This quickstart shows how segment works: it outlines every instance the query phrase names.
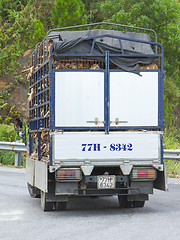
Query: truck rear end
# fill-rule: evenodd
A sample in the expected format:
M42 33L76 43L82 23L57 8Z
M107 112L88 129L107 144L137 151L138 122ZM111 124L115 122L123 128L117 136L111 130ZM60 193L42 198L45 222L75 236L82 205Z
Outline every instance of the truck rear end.
M70 196L107 196L117 195L120 207L143 207L148 195L153 193L154 188L166 190L166 171L163 160L163 47L157 41L153 42L147 34L99 29L79 31L62 31L68 29L58 29L50 31L45 39L37 45L36 49L32 56L30 79L29 118L29 151L27 159L26 173L29 191L32 198L41 195L42 210L64 210ZM149 29L138 29L144 31Z

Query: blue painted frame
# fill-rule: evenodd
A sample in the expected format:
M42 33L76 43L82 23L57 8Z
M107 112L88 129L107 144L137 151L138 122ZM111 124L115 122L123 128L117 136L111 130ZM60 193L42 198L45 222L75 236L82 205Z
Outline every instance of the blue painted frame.
M58 72L103 72L104 74L104 122L107 117L107 110L105 107L105 99L107 99L107 92L106 81L107 83L106 71L104 70L98 70L80 69L58 69L56 70L52 70L51 74L50 83L50 130L55 130L53 129L60 130L98 130L105 130L105 127L96 127L98 126L92 127L56 127L55 124L55 73Z
M134 39L130 38L126 38L112 35L103 35L95 37L89 37L85 40L93 40L92 43L91 49L89 54L57 54L56 57L84 57L88 58L103 57L105 60L105 70L74 69L61 69L55 70L52 68L53 54L53 44L50 48L50 58L43 63L32 75L30 79L30 89L35 86L35 82L37 82L39 71L42 78L42 70L45 76L45 66L49 66L49 72L46 67L46 73L49 77L50 82L49 87L49 125L45 122L44 124L45 126L44 131L49 130L51 131L55 129L68 130L96 130L105 131L107 135L111 129L111 131L116 130L139 129L154 129L163 131L163 79L164 75L163 70L163 57L164 53L163 46L156 42L151 42ZM110 97L109 76L110 72L115 71L122 71L124 70L112 69L109 68L109 59L114 56L119 57L160 57L161 65L160 70L140 70L150 72L154 71L158 72L158 126L143 126L133 127L135 126L127 127L110 127L109 121L109 117L110 109L109 110L110 102ZM55 72L63 72L71 71L86 72L100 71L104 72L104 127L56 127L55 124ZM160 46L161 54L125 54L123 47L122 40L133 41L148 44L154 45L156 48ZM93 51L95 44L97 38L102 38L107 37L114 38L118 39L122 53L120 54L112 54L107 51L105 54L93 54ZM41 133L40 127L43 122L40 117L35 118L31 115L29 123L29 133L38 132L38 154L40 157L40 131ZM52 166L52 141L51 136L49 140L50 148L50 166ZM161 140L161 160L163 164L163 151L162 138ZM29 145L30 149L30 153L32 148L31 137ZM31 114L32 108L31 103L29 104ZM39 43L36 47L40 47L43 43ZM35 53L32 53L32 59L34 55L35 57ZM41 95L37 95L38 99ZM38 102L42 100L39 98ZM43 49L43 54L45 54L44 51ZM31 67L33 64L32 60ZM36 80L33 82L34 78ZM40 116L40 113L37 114Z
M160 70L156 70L150 69L151 70L141 69L141 72L158 72L158 126L137 126L124 127L118 126L114 127L110 127L110 130L115 130L115 129L119 130L138 129L146 129L144 130L151 129L155 129L163 131L164 120L163 119L163 80L164 74L162 74ZM123 70L119 69L110 69L110 72L124 72Z
M111 127L110 124L109 116L110 108L109 110L110 102L110 94L109 77L109 73L112 72L123 72L123 70L119 69L113 69L109 70L109 66L107 63L107 69L106 67L105 71L101 70L78 69L72 69L74 70L68 69L69 70L61 69L55 70L51 73L50 88L50 128L51 130L55 129L68 130L97 130L97 129L101 130L105 130L106 133L109 133L109 130L118 130L139 129L155 129L163 131L163 78L163 74L159 71L161 70L143 70L142 68L141 72L158 72L158 126L133 126L127 127L121 126ZM100 71L104 72L104 124L105 122L104 127L56 127L55 124L55 72L72 72L70 71L81 72L87 72ZM107 60L108 58L109 57L107 53Z

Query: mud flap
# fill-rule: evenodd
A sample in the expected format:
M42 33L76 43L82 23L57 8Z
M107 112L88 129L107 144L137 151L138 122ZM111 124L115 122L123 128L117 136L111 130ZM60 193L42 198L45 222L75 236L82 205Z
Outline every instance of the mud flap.
M157 171L157 177L155 181L154 182L154 186L152 186L156 189L162 190L164 191L168 191L167 180L167 174L166 163L164 163L164 171Z

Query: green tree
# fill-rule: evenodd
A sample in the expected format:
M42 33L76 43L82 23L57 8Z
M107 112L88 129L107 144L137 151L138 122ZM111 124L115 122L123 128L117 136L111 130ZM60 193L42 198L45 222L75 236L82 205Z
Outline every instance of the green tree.
M82 24L86 23L86 18L84 15L84 5L81 0L65 0L67 1L61 0L56 0L54 5L51 10L51 20L53 27L63 27L75 25Z
M52 6L52 1L46 0L41 0L37 2L24 0L18 1L20 0L11 1L13 0L0 0L0 14L1 18L0 25L0 66L1 64L0 72L0 76L12 71L18 66L17 61L17 57L21 56L24 51L30 48L34 48L38 41L42 40L44 37L46 32L50 27L50 15L49 6Z
M22 1L16 0L0 0L0 16L3 21L8 20L9 10L20 11L21 11L23 7L27 5L28 1L29 0L20 0Z

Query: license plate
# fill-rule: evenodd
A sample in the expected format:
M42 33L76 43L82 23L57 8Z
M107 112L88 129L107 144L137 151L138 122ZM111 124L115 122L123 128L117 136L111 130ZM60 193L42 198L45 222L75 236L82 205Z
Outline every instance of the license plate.
M97 176L97 188L100 189L114 189L115 187L115 176L108 176L102 175L104 176Z

